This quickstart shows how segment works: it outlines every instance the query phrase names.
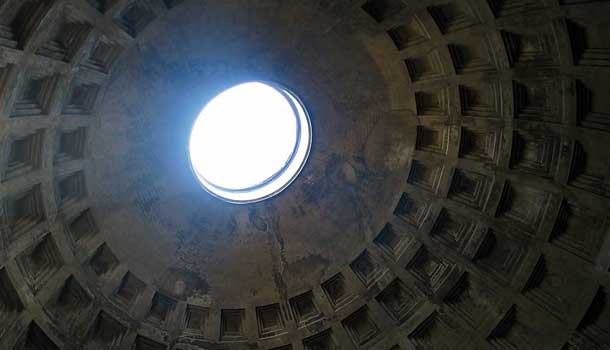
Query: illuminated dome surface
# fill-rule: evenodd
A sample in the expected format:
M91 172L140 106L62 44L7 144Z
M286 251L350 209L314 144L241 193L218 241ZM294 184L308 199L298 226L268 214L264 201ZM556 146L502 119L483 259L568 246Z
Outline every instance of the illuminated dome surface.
M229 202L244 203L259 201L278 193L290 184L300 171L307 158L311 142L310 123L305 109L295 95L281 87L259 82L248 82L233 87L224 91L215 97L205 106L194 124L189 143L189 155L194 172L204 188L212 194Z

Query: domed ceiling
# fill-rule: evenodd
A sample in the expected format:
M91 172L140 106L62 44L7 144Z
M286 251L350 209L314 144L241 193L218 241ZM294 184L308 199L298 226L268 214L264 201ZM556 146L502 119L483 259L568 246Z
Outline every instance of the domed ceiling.
M408 2L401 0L0 0L0 179L0 349L126 349L145 350L258 349L362 349L389 350L410 349L585 350L610 348L610 236L608 232L610 196L610 104L605 96L610 83L610 2L586 0L469 0ZM298 179L279 195L259 203L243 205L227 204L204 191L191 171L187 145L192 126L202 107L220 92L243 81L276 81L299 95L310 114L314 134L311 155Z
M145 31L136 46L126 52L111 76L100 110L100 126L93 132L94 198L99 199L100 232L107 232L118 258L132 261L129 268L140 269L164 289L187 297L194 293L224 298L229 302L272 298L319 284L320 279L347 262L375 235L393 209L402 185L409 139L403 139L409 127L386 132L387 124L400 124L399 116L385 115L392 109L406 109L406 99L391 96L407 86L406 77L391 84L387 82L404 68L399 61L386 67L373 56L373 47L382 45L362 38L358 24L345 24L343 30L329 31L338 20L320 8L304 3L295 3L290 6L240 6L236 9L225 4L203 6L197 3L180 6L155 23L155 30ZM312 117L314 143L310 161L294 185L278 197L259 204L244 206L225 204L203 192L190 169L187 148L192 125L202 106L220 91L244 80L268 80L281 82L300 94ZM133 251L134 244L146 248Z

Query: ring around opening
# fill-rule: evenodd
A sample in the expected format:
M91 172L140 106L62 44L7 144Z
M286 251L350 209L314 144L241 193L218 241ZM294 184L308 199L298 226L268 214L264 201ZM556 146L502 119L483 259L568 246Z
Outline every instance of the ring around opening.
M213 195L228 202L245 204L260 201L278 194L294 181L302 169L309 155L312 140L311 123L307 111L299 98L285 87L274 83L254 81L240 84L227 89L216 96L204 107L194 123L189 142L189 153L192 170L204 189Z

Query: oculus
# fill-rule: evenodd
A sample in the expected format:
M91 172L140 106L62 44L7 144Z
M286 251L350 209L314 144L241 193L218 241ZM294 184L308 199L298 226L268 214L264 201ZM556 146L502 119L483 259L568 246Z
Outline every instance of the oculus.
M223 91L208 102L195 121L189 141L189 152L192 169L203 188L211 194L228 202L242 204L255 202L267 199L281 192L291 184L301 171L309 155L312 138L311 123L306 109L300 99L293 93L279 84L255 81L240 84Z

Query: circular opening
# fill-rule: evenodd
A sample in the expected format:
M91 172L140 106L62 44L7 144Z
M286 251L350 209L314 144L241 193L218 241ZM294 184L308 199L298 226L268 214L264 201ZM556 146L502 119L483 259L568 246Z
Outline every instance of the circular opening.
M307 112L300 100L291 92L285 88L276 84L259 82L247 82L225 90L212 99L203 109L194 124L190 139L189 151L192 169L205 190L226 201L236 203L250 203L268 198L282 191L293 181L301 170L308 156L311 144L311 126Z

